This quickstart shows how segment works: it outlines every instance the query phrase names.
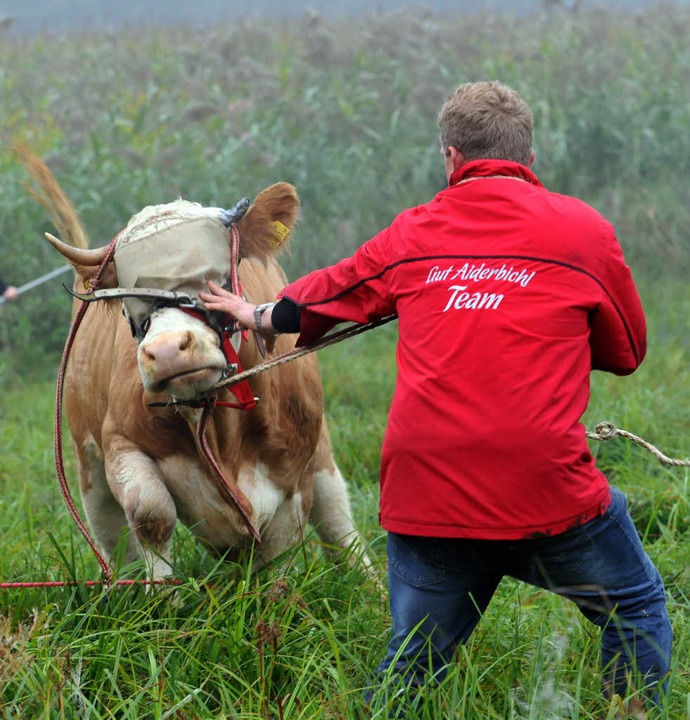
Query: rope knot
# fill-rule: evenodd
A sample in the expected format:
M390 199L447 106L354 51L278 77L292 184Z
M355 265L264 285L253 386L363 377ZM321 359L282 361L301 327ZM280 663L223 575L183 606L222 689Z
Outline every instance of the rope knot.
M612 423L608 422L601 422L595 426L595 431L598 439L605 440L613 437L618 434L618 429Z

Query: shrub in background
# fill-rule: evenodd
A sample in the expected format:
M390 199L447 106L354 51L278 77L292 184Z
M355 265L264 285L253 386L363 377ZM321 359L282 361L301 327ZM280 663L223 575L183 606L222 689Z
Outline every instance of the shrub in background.
M23 187L26 177L9 147L23 141L46 158L84 218L94 245L103 245L144 205L170 201L178 196L213 205L229 205L279 179L296 183L303 202L302 218L283 266L292 277L348 254L407 205L425 202L444 185L434 122L439 106L454 84L475 79L499 79L516 86L534 108L538 174L551 189L579 195L600 209L616 224L628 258L637 275L679 277L689 268L686 234L690 200L684 179L690 170L690 50L685 42L690 28L690 11L667 3L663 9L624 14L604 9L546 13L517 18L487 13L440 17L421 9L335 22L310 12L292 21L240 22L208 31L194 28L141 29L137 34L101 31L23 36L6 33L0 51L0 240L3 276L17 285L35 278L60 263L41 235L51 224ZM52 284L1 310L2 338L16 367L53 368L66 333L70 299Z

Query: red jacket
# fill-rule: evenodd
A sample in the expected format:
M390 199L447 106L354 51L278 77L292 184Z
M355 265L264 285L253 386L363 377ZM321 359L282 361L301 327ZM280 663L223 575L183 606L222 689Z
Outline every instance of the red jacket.
M640 299L610 223L584 202L546 190L527 167L513 162L486 160L466 163L451 177L451 185L426 204L402 212L388 227L336 265L314 272L284 288L283 295L301 306L301 345L310 343L339 321L363 323L392 314L398 314L397 379L382 451L380 521L385 530L414 535L490 539L515 539L559 533L601 514L611 501L608 483L593 461L580 420L588 404L590 371L595 368L623 375L635 371L646 353L646 327Z

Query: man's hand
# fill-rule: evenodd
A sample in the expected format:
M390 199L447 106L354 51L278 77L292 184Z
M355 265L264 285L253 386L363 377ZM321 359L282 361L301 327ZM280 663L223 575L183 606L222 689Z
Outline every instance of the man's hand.
M276 338L278 333L274 329L270 319L270 313L259 314L260 323L257 327L256 311L257 306L246 301L242 297L224 289L212 281L208 281L209 292L203 291L199 293L199 298L208 310L224 313L236 320L242 327L252 330L262 336L265 342L265 349L269 354L273 352ZM265 320L264 315L268 316Z
M224 289L212 281L208 282L209 292L199 292L199 298L208 310L220 312L225 314L235 319L245 328L255 330L255 325L253 316L255 305L245 301L242 297Z

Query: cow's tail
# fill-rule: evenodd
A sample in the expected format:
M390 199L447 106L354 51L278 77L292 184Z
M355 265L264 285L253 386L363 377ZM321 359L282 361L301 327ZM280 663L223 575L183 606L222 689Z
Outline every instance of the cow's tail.
M30 176L32 183L27 185L27 190L47 211L51 220L63 241L77 248L89 249L89 238L80 216L71 201L59 185L45 161L38 157L26 147L21 145L14 145L14 150Z

